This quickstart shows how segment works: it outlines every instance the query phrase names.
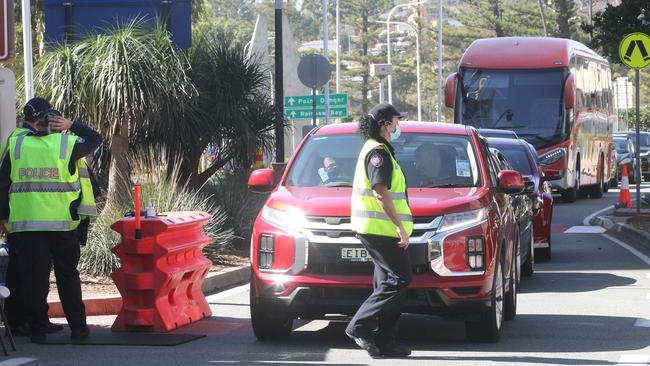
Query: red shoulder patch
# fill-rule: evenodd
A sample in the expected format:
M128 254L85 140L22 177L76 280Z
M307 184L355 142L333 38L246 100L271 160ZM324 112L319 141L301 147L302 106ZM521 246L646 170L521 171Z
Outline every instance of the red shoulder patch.
M383 159L381 155L376 153L374 153L370 160L370 162L374 167L378 168L382 166L383 164Z

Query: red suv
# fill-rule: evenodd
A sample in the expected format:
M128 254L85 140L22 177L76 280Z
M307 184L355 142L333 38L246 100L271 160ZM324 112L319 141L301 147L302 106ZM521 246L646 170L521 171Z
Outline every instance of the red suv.
M465 318L468 338L477 341L498 341L504 320L515 318L517 287L514 255L519 252L518 230L509 195L522 193L524 186L523 177L517 171L501 170L487 158L490 153L487 143L472 127L436 123L400 122L402 136L393 142L397 158L407 178L409 203L413 214L414 228L408 249L414 276L408 290L404 312ZM259 340L282 339L290 335L294 318L322 319L332 314L352 315L372 290L373 264L368 254L350 228L351 187L357 158L363 142L357 131L357 123L328 125L312 130L304 139L279 180L271 169L255 170L249 178L249 189L258 192L273 192L255 221L251 244L251 316L254 332ZM421 156L422 152L430 151L431 144L437 148L436 156Z

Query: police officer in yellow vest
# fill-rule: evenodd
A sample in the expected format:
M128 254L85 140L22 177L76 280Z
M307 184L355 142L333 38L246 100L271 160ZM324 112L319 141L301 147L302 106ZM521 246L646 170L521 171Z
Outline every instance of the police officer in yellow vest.
M388 357L407 357L411 352L408 347L396 342L397 325L407 288L411 280L411 267L407 250L413 227L412 215L408 204L406 180L397 160L391 142L399 136L399 120L406 115L398 112L391 104L378 104L359 123L359 131L365 141L358 159L353 183L351 209L351 220L352 228L374 262L374 291L360 307L346 329L346 334L351 338L373 358Z
M15 253L20 273L20 286L24 289L23 298L32 341L38 343L45 341L46 337L50 262L54 267L58 289L68 323L71 329L71 337L76 340L87 338L90 333L86 324L85 308L82 301L79 274L77 267L80 251L75 230L80 220L79 209L82 203L79 160L95 150L101 143L101 136L90 128L62 117L43 100L35 98L28 102L34 109L31 113L38 121L38 131L9 138L7 152L0 167L0 220ZM68 130L75 135L57 133Z

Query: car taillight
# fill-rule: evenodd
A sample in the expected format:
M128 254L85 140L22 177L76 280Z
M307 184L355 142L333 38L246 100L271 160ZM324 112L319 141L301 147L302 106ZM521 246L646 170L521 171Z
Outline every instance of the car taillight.
M484 269L485 259L485 241L483 237L468 237L466 242L468 263L469 267L473 270L480 270Z
M265 269L270 269L273 267L274 255L274 237L271 235L260 235L259 239L258 248L258 268Z

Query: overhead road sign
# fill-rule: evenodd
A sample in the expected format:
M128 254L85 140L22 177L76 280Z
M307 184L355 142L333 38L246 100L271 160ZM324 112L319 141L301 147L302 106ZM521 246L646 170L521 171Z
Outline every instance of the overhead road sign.
M619 46L619 56L622 62L627 66L634 69L641 69L650 66L650 36L644 33L636 32L626 36L621 42Z
M14 26L13 15L14 11L13 6L13 0L0 0L0 62L4 63L12 61L15 55L14 50L15 45L14 34Z

